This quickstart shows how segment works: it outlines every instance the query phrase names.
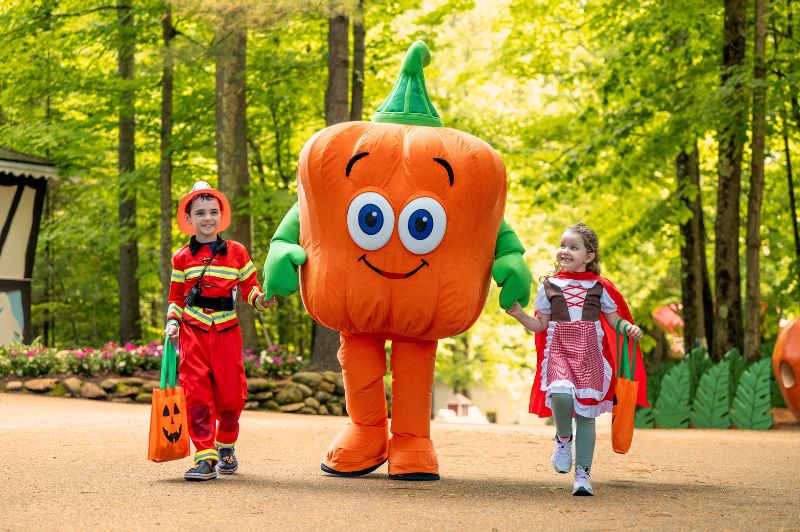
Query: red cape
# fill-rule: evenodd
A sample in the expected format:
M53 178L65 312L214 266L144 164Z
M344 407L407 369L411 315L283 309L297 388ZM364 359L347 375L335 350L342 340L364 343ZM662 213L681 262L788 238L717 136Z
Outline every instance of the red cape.
M552 413L545 403L546 395L541 389L541 368L546 342L546 332L535 333L535 342L537 354L537 366L529 406L529 411L541 417L550 417ZM629 322L634 323L629 308L622 296L613 284L607 279L591 272L559 272L552 277L570 278L584 280L596 280L601 283L618 308L618 315ZM606 319L602 312L600 320L605 334L603 340L603 356L612 368L612 379L608 392L602 401L613 401L616 381L616 368L615 353L617 338L616 332ZM648 407L646 384L647 377L640 347L637 342L636 349L636 361L634 379L639 382L637 400L636 404L644 407ZM599 401L579 399L582 403L589 405L598 404ZM628 340L623 335L623 342Z

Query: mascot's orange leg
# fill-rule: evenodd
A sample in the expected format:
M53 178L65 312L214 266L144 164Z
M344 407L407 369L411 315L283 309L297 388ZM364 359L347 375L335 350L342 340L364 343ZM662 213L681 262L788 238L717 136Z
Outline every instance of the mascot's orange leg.
M439 480L438 461L430 436L430 424L432 401L432 389L437 341L406 342L394 341L392 345L391 365L392 373L392 415L391 430L392 436L389 442L389 475L391 479L410 480Z
M337 355L343 371L346 405L351 421L339 433L329 447L321 466L322 470L328 473L341 476L357 476L366 474L374 470L387 460L388 426L385 390L383 378L386 372L386 356L383 339L340 333L341 345Z

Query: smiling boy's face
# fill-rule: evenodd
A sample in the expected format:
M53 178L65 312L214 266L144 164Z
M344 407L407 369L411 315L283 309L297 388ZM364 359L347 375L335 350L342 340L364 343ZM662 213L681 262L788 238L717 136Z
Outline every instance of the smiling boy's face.
M201 242L206 242L216 240L222 213L219 201L215 198L209 195L200 195L190 203L190 212L186 214L186 220L193 226L197 240Z

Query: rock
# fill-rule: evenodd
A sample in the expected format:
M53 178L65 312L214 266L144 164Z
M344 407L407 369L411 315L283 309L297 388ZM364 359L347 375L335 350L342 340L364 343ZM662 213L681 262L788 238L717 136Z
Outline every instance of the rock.
M338 383L338 379L341 377L341 373L332 371L324 371L322 374L323 379L328 382L332 383L334 385Z
M316 392L315 392L313 396L315 399L321 403L326 403L332 399L332 397L330 393L320 390Z
M245 403L244 409L247 410L252 410L257 409L261 406L260 405L257 401L249 401Z
M262 403L261 404L262 408L264 408L271 411L280 411L280 406L277 402L273 400L269 400Z
M129 397L112 397L109 402L120 403L132 403L133 399Z
M145 381L145 379L138 377L127 377L119 380L120 383L130 386L141 386Z
M332 415L339 416L343 415L343 410L342 406L338 403L333 402L326 404L331 416Z
M313 392L312 388L304 384L294 382L290 385L300 389L303 394L304 397L310 397L313 393Z
M152 402L152 395L151 393L147 393L141 392L143 393L138 393L134 399L134 402L147 404Z
M302 390L298 386L292 385L288 385L279 390L275 398L278 404L283 405L294 403L299 403L303 404L302 402L305 396Z
M336 386L334 383L324 380L319 383L317 387L318 390L324 392L331 394L335 392Z
M58 382L49 390L48 395L56 397L61 397L68 396L69 394L62 382Z
M328 409L325 405L320 405L318 411L320 415L330 415L330 413Z
M317 410L311 407L307 406L305 406L300 410L299 414L304 414L317 415Z
M82 381L76 377L69 377L61 381L67 391L74 396L79 396L82 385Z
M252 397L248 397L248 399L250 399L258 401L266 401L273 398L274 394L274 392L270 391L265 391L252 395Z
M120 384L117 391L109 395L112 398L132 398L139 394L139 390L138 387L130 387Z
M54 378L43 378L41 379L34 379L27 381L24 385L26 389L33 392L40 393L49 392L58 382L58 380Z
M109 378L104 380L100 383L100 387L107 392L113 391L119 383L120 379L113 378Z
M320 407L320 402L314 398L312 397L307 397L304 401L305 405L312 408L317 409Z
M80 394L81 397L91 399L104 399L107 397L107 393L98 385L90 382L86 382L82 388Z
M280 406L280 411L287 413L291 413L298 412L306 407L305 403L301 402L297 402L295 403L287 404Z
M10 381L6 383L5 390L7 392L16 392L21 391L23 387L23 383L20 381Z
M264 391L271 390L275 390L275 384L267 379L261 378L251 378L247 380L247 389L249 393L256 394Z
M323 380L323 376L318 373L312 372L299 372L294 374L291 378L292 381L303 384L313 389Z
M152 380L146 380L141 384L140 388L143 393L148 393L155 389L160 388L160 381Z

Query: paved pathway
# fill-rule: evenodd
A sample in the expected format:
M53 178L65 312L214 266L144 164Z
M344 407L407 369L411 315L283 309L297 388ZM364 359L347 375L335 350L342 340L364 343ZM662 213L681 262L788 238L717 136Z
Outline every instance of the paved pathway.
M433 423L442 476L439 482L388 481L385 465L367 477L348 479L328 477L319 471L319 459L345 418L245 412L239 449L240 474L205 483L186 483L181 477L190 460L158 464L146 461L149 406L0 393L0 434L5 452L0 454L0 530L365 530L475 530L669 528L797 529L800 525L800 427L765 432L698 430L637 430L631 454L623 456L611 452L608 426L599 426L593 477L596 497L571 497L571 475L556 475L549 464L552 427L457 426Z

